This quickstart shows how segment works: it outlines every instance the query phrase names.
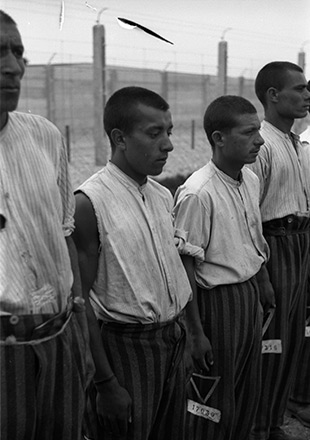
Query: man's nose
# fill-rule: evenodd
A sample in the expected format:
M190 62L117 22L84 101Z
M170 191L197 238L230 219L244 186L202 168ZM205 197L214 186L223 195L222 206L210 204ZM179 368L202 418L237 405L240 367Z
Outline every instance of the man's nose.
M163 151L167 151L169 152L173 150L174 148L174 147L171 141L169 136L167 135L166 135L164 140L163 141L161 148Z
M24 62L22 58L16 58L16 57L12 51L9 51L6 56L2 63L1 61L2 66L1 70L3 74L8 74L20 76L23 76L25 69L25 67Z
M308 100L310 100L310 92L307 87L305 90L305 98Z
M259 132L258 134L255 141L256 143L256 144L260 145L260 146L264 144L264 142L265 142L263 138L260 134Z

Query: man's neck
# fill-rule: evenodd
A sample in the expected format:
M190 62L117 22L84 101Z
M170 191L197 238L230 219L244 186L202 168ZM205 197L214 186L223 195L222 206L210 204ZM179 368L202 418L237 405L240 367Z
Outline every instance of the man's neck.
M215 165L219 169L228 176L237 181L240 181L242 174L241 168L239 167L235 167L231 166L231 162L229 165L224 162L219 158L218 158L213 154L212 160Z
M1 113L0 118L0 131L4 128L7 123L8 119L8 112L3 112L5 113Z
M278 115L271 115L267 113L265 115L265 120L271 124L284 133L289 134L290 134L292 125L293 125L294 121L294 119L287 119L282 118Z

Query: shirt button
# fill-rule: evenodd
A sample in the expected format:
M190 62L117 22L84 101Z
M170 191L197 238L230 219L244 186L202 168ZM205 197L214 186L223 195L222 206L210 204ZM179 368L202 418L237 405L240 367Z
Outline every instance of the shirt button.
M19 320L19 317L16 315L12 315L9 320L10 324L14 325L18 324Z
M288 223L292 223L293 222L293 218L292 217L288 217L287 221Z

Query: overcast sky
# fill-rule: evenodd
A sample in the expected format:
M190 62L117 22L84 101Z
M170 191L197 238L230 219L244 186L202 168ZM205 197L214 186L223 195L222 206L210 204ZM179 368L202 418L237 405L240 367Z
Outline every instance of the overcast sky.
M297 63L298 53L302 49L306 54L306 77L310 78L310 0L103 0L64 0L64 16L61 30L59 23L62 0L0 0L0 7L11 15L17 23L21 32L26 50L26 55L31 63L92 62L92 29L98 18L105 28L106 36L106 64L126 65L164 70L211 74L217 74L217 54L219 41L223 38L228 42L228 75L235 76L255 77L259 69L268 62L275 60L287 60ZM146 34L140 30L128 30L119 26L116 17L127 18L151 29L175 44L171 45ZM103 11L99 17L99 11L103 8L108 8Z

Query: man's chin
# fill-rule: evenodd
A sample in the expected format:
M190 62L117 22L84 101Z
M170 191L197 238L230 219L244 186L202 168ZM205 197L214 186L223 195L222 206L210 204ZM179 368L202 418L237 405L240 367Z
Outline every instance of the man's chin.
M6 102L1 102L0 107L0 114L11 112L15 111L17 108L18 104L18 100L16 101L10 100L12 101Z

